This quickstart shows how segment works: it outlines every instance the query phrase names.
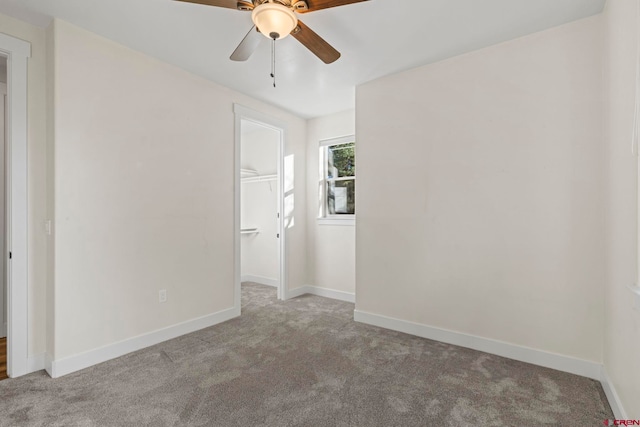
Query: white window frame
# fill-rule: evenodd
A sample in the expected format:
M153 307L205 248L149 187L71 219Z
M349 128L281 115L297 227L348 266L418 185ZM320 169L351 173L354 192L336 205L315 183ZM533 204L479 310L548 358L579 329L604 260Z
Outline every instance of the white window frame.
M317 220L319 225L342 225L351 226L355 225L356 214L328 214L327 197L328 186L327 185L327 153L328 147L338 145L357 142L354 134L341 137L321 140L319 144L319 165L320 183L319 188L321 192L319 199L320 205L319 207L320 215ZM357 181L357 176L347 178L347 179ZM339 181L344 179L335 179Z

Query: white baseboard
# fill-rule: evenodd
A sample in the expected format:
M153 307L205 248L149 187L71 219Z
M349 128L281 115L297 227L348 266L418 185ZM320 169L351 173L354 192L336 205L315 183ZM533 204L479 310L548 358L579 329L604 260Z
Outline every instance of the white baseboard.
M305 294L309 294L323 297L347 302L355 303L355 294L331 289L307 285L291 290L287 294L287 299L294 298Z
M0 337L7 337L7 323L0 323Z
M40 353L42 354L37 354L29 356L27 362L27 374L39 371L45 369L45 353Z
M272 278L265 277L261 276L249 275L244 275L242 276L241 277L241 282L252 282L268 286L274 287L278 287L279 285L279 280Z
M307 286L304 286L290 290L287 291L286 296L286 300L298 297L303 295L308 294L307 288L309 288Z
M331 289L312 286L304 286L308 294L319 296L351 303L355 303L355 294Z
M623 407L622 403L612 382L605 368L602 366L601 377L600 381L604 391L616 419L624 420L628 419L627 414Z
M45 353L44 357L45 357L44 361L45 367L44 366L45 371L49 374L49 376L53 378L53 360L52 356L48 353Z
M124 355L183 335L227 321L237 316L237 311L235 307L223 311L188 321L102 347L79 354L52 361L46 364L48 373L53 379Z
M468 348L528 363L595 379L599 381L601 377L602 365L598 363L508 343L472 335L446 330L417 323L366 312L354 310L354 320L360 322L421 337Z

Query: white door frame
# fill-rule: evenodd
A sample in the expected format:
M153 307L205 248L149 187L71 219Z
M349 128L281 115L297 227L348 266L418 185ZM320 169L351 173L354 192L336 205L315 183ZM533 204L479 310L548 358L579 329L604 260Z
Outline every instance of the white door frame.
M284 159L285 155L285 142L287 138L287 128L286 123L262 113L248 108L238 104L234 104L235 122L235 176L234 180L235 190L234 217L234 266L235 270L234 275L235 286L234 291L234 305L237 315L240 315L241 307L241 191L241 120L251 121L279 133L278 180L278 207L280 215L278 220L279 246L279 282L277 294L278 299L285 300L287 295L287 274L286 238L284 224L285 211L284 206L285 193L284 189L285 177Z
M7 167L6 193L7 209L7 256L12 255L7 264L7 318L8 322L7 341L7 375L13 378L26 374L28 367L28 316L27 263L28 252L27 247L27 80L27 63L31 53L31 44L0 32L0 55L7 56L7 120L6 124L8 153L6 161Z

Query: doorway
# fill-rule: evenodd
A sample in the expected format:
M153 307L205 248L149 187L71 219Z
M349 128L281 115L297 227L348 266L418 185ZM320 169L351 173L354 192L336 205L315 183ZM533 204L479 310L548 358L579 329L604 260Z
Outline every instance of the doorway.
M279 222L280 215L279 204L280 195L277 184L279 180L278 167L280 133L273 129L243 118L241 124L241 203L240 214L241 234L241 283L250 282L278 288L280 283Z
M236 239L235 264L235 307L240 315L241 282L245 281L275 287L278 299L285 299L287 294L286 277L286 258L283 214L284 210L283 192L284 186L284 145L286 129L280 122L263 114L238 105L234 105L236 138L235 155L236 159L235 226Z

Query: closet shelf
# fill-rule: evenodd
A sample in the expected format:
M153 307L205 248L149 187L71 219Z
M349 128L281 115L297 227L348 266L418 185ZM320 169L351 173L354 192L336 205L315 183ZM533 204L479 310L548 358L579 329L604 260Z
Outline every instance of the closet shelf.
M259 232L258 228L242 228L241 230L241 234L258 234Z
M271 175L262 175L250 176L242 177L241 181L243 182L241 183L247 183L264 182L275 181L279 178L277 174L273 174Z

